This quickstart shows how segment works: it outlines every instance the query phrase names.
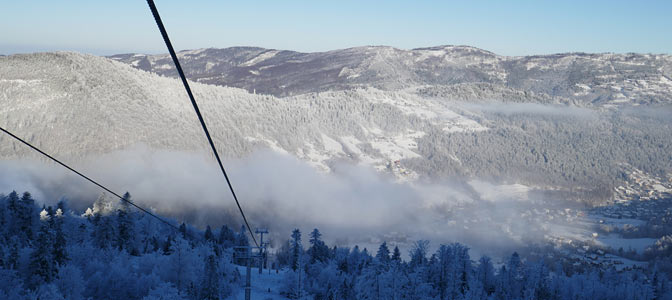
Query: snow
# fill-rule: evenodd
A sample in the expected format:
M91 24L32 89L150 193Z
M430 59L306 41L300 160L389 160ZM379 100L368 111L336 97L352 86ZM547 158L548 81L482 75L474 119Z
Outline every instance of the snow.
M436 57L441 57L446 55L446 51L444 50L418 50L419 56L414 60L417 62L424 61L431 58Z
M590 90L591 88L591 87L585 84L576 84L576 86L582 89L586 90Z
M410 158L421 157L420 155L410 149L417 149L417 144L414 139L420 138L426 134L423 132L409 130L407 134L400 135L390 138L379 137L370 142L373 148L379 151L384 156L393 161Z
M297 156L307 161L311 165L317 169L321 171L328 172L330 169L325 162L333 157L324 152L318 151L312 143L307 142L304 144L304 148L297 149Z
M652 238L641 238L627 239L620 236L616 234L612 234L605 236L599 236L596 241L598 245L609 247L615 250L622 248L626 251L630 249L634 250L639 253L643 253L645 249L655 243L656 239Z
M337 141L324 134L321 134L321 136L323 144L325 151L326 151L333 154L344 154L343 148L341 144Z
M666 187L660 184L656 184L652 185L652 187L655 191L662 192L670 192L671 190L666 188Z
M601 220L605 225L610 225L615 227L622 228L626 225L639 226L646 224L646 222L642 220L635 219L631 219L623 218L624 219L611 218L600 216L590 215L589 218L597 222Z
M250 66L254 65L271 58L275 56L279 51L274 50L270 50L263 53L241 64L241 66Z
M284 154L288 154L288 152L278 144L278 142L265 137L257 136L259 137L245 137L246 140L252 142L261 142L267 145L271 150Z
M0 84L4 83L13 84L23 85L30 84L37 84L43 81L39 79L28 80L20 79L0 79Z
M153 67L157 69L167 70L172 68L172 65L168 64L164 64L155 66Z
M342 144L348 152L355 154L361 163L367 165L374 165L383 161L379 158L375 158L363 152L359 149L358 145L363 143L354 136L341 136L340 139Z
M270 270L270 275L268 269L263 270L262 274L258 274L258 268L252 268L251 273L251 299L275 300L276 299L289 299L279 294L280 287L282 286L282 280L287 270L280 270L277 274L275 270ZM245 288L241 288L227 299L232 300L245 300ZM236 266L236 267L244 280L246 273L246 267L240 266Z
M663 84L672 86L672 79L671 81L668 77L664 76L661 76L660 79L660 83Z
M357 78L361 76L361 73L354 69L349 68L347 67L343 67L340 72L339 71L338 77L344 77L344 76L348 79L352 79Z
M528 192L530 191L530 187L520 184L499 185L495 185L482 181L474 180L467 182L479 193L481 198L491 202L500 201L504 199L511 199L519 201L528 201Z

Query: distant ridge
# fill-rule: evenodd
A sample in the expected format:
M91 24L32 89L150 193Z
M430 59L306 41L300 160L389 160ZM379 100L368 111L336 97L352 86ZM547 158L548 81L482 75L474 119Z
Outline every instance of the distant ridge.
M662 54L565 53L527 56L503 56L475 47L446 45L405 50L386 46L368 46L321 52L308 53L252 47L213 48L181 51L179 55L188 76L197 82L242 88L248 91L282 97L315 92L346 90L354 88L369 87L391 91L430 86L440 89L457 84L487 84L513 90L535 93L544 97L560 98L590 106L609 106L663 104L672 102L672 55ZM140 69L171 77L176 75L168 55L120 54L109 57Z

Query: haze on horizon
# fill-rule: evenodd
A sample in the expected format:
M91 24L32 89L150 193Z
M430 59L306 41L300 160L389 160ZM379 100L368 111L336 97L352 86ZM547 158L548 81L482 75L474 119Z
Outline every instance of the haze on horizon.
M521 1L503 3L496 1L464 2L406 1L372 1L364 3L353 1L330 3L306 1L252 1L240 3L195 0L188 7L178 1L164 1L157 3L176 48L181 50L214 47L251 46L308 52L316 52L370 45L383 45L406 49L444 45L468 45L511 56L568 52L605 52L672 53L672 36L659 33L665 28L672 28L672 20L666 16L672 10L672 3L665 1L592 1L588 3L572 1L536 3ZM53 2L40 0L28 5L23 2L4 3L0 27L13 29L0 31L0 54L67 50L103 55L134 52L143 53L164 53L165 49L145 2L123 0L112 3L83 1Z

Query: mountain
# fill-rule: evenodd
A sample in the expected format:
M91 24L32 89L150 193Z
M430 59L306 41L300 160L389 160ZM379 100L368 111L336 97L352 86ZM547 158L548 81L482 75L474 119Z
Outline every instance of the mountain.
M325 52L309 53L249 47L237 47L222 49L203 49L178 52L184 70L189 78L202 83L243 88L248 91L281 97L309 93L367 87L390 91L421 87L429 95L451 95L458 98L462 95L452 93L455 85L467 86L484 96L497 97L502 90L523 94L532 92L546 98L557 98L593 106L613 106L670 103L672 92L672 56L648 54L600 54L572 53L515 57L502 56L470 46L440 46L406 50L389 47L360 47ZM120 54L109 57L139 69L173 77L177 75L169 55Z
M549 87L541 84L530 91L518 89L527 79L512 88L513 75L505 68L534 58L509 58L468 47L450 47L406 51L390 48L357 48L317 54L306 54L250 48L181 52L188 73L202 72L199 82L215 67L227 70L221 78L235 78L238 71L250 66L275 65L288 67L278 77L260 76L258 81L249 81L250 75L240 75L238 83L246 88L255 87L258 91L272 91L272 85L290 87L275 92L283 97L194 82L192 87L220 151L227 157L242 157L260 148L271 149L298 157L325 171L340 163L364 164L402 180L487 180L571 191L578 199L597 202L610 198L614 187L623 182L624 166L630 166L654 175L672 177L672 124L670 107L655 104L671 99L665 89L657 89L666 99L653 92L653 83L628 95L646 95L650 98L629 98L628 102L584 100L597 95L592 92L574 97L558 87L555 93L543 92ZM121 57L107 58L65 52L12 55L0 58L0 125L58 156L74 159L144 144L152 148L185 151L207 150L207 145L180 81L141 70L142 59L155 69L170 71L158 56L140 56L136 68L120 62ZM539 74L556 74L546 68L565 68L546 82L567 82L561 74L571 69L590 69L587 64L579 67L577 61L601 62L607 56L615 61L627 59L625 55L576 55L538 57ZM442 61L446 67L436 71L462 75L451 85L441 85L454 79L444 73L436 84L413 85L428 77L396 58L410 56L406 61ZM669 72L669 56L632 55L631 64L622 64L623 68L635 68L635 61L643 64L641 73L620 71L624 79L654 72L650 65L657 64L662 77ZM28 149L0 135L0 157L8 159L32 155ZM347 76L329 77L345 63L358 71ZM211 53L223 61L208 68ZM203 63L200 72L196 61ZM365 69L361 63L370 62ZM486 79L493 82L475 82Z

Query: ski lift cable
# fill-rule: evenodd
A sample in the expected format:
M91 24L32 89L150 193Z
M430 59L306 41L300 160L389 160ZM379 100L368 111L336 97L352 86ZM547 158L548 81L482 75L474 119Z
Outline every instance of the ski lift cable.
M94 180L83 174L71 167L50 155L33 145L10 132L0 126L0 130L15 139L31 148L37 152L57 163L76 174L111 194L123 201L135 207L141 211L151 216L175 229L179 231L178 227L174 225L146 209L121 196L113 191Z
M224 168L217 150L211 137L203 117L193 95L185 75L182 69L175 51L167 33L155 4L153 0L147 0L147 2L166 45L188 95L206 136L211 148L218 163L220 169L226 180L227 184L245 224L256 246L259 247L256 239L234 190L230 180Z

